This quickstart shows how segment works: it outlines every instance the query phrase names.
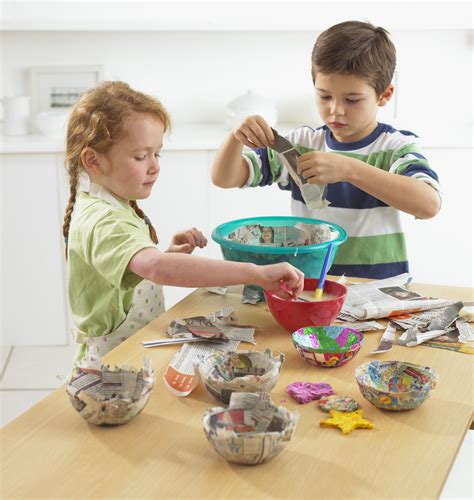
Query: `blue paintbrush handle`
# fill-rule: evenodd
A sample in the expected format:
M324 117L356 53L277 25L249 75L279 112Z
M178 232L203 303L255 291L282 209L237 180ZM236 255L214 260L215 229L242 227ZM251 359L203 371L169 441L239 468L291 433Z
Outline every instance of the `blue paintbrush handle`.
M326 278L327 273L332 252L333 243L330 243L328 247L326 255L323 264L317 289L323 289Z

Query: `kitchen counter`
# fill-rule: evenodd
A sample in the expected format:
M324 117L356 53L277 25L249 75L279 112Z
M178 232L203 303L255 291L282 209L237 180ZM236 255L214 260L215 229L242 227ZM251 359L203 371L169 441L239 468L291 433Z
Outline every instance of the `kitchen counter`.
M86 423L70 405L63 386L1 430L2 454L2 497L119 498L231 498L337 498L341 497L374 498L437 498L472 419L473 357L465 354L422 346L411 348L395 346L390 352L376 356L370 353L378 343L382 332L366 332L360 354L346 365L333 369L317 368L303 362L292 346L290 334L277 325L263 303L256 306L241 304L241 287L232 287L225 297L201 291L193 293L108 354L104 361L110 364L130 363L140 367L144 356L150 357L155 371L155 387L143 412L126 425L114 427L99 427ZM174 345L145 350L142 341L164 337L166 329L172 319L208 314L226 306L233 306L241 324L251 324L257 327L257 350L268 348L286 355L279 381L271 393L273 401L301 414L292 441L280 454L267 463L250 467L228 463L214 451L203 433L201 419L207 408L221 405L205 389L202 383L186 398L175 397L164 386L162 375L177 349ZM374 360L400 360L431 366L439 374L439 382L431 397L418 408L403 412L391 412L378 410L361 396L354 378L356 366ZM344 436L339 429L322 429L318 422L327 417L314 402L300 406L286 394L286 385L297 380L324 381L332 385L337 393L355 398L362 405L364 416L376 426L371 430L357 430ZM414 284L412 288L422 294L470 301L473 289ZM244 342L240 349L255 349Z
M217 150L230 132L223 124L215 123L204 123L200 124L174 124L170 133L166 136L163 151ZM432 128L428 125L410 125L410 129L421 137L421 147L428 149L451 148L459 149L472 148L472 123L459 124L445 125L441 128ZM36 134L24 136L6 136L0 135L0 154L31 153L62 153L65 149L65 139L61 137L55 137ZM284 133L303 124L301 123L280 123L275 127L279 132ZM400 125L393 124L394 127L407 128L402 122Z
M224 125L211 123L204 124L173 124L170 132L166 135L163 150L168 151L209 150L217 150L230 132ZM57 137L36 134L24 136L4 136L0 135L0 154L29 153L61 153L65 151L65 139L59 136ZM294 124L279 124L278 129L284 132L299 125Z

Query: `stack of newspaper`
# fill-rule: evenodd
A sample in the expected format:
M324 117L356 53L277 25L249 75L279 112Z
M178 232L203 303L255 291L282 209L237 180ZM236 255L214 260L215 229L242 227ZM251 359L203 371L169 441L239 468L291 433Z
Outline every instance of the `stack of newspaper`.
M474 340L474 334L468 322L460 317L460 311L464 304L452 300L426 297L405 288L410 280L410 274L406 273L391 278L353 285L349 286L346 300L339 316L339 320L350 323L357 329L357 322L362 322L373 319L389 318L390 322L375 353L386 352L394 344L410 347L424 343L433 347L442 347L460 351L474 353L474 349L468 346L458 345ZM398 336L397 330L402 330L402 334Z

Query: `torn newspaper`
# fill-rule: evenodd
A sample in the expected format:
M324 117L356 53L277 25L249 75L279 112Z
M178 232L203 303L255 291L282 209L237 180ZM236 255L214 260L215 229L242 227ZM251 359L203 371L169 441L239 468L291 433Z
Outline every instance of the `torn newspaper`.
M297 160L300 154L291 142L279 134L276 130L272 129L276 141L268 147L272 149L278 153L283 164L300 189L304 200L308 208L312 210L324 208L330 205L326 199L327 184L315 184L309 183L305 177L298 173L297 164Z
M453 300L424 297L414 291L408 290L405 286L409 280L409 274L405 273L394 277L349 286L347 296L339 317L340 321L352 321L359 320L376 319L395 316L405 313L410 313L423 311L447 306L453 304Z

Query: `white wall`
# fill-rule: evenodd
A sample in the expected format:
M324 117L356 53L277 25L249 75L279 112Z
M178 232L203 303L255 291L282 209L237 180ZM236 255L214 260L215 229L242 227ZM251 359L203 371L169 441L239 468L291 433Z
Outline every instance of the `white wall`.
M223 122L225 104L251 87L274 99L278 106L280 122L317 122L310 71L310 58L312 47L318 33L308 32L197 32L2 32L2 73L3 95L15 95L28 94L27 70L32 65L105 64L107 79L123 79L138 89L158 96L168 108L175 122ZM471 119L468 115L472 102L472 38L469 31L461 30L424 30L420 31L399 31L392 34L398 53L398 68L397 117L415 127L418 123L464 121ZM381 115L382 119L392 119L393 107L387 116Z

